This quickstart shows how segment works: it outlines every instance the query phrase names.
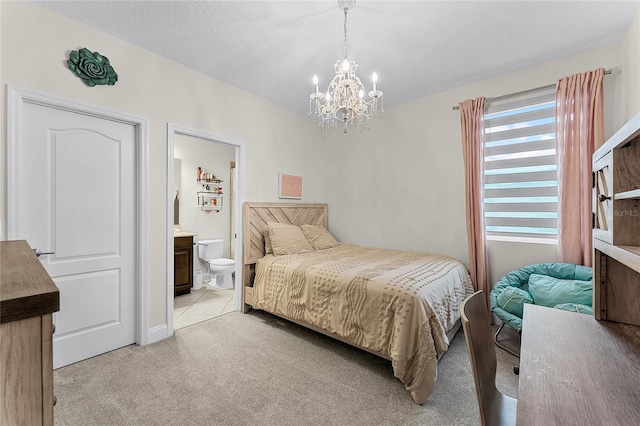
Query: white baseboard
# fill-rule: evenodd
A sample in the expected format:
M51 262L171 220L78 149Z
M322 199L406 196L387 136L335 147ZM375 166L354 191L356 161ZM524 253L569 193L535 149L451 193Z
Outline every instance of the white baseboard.
M165 339L171 337L172 333L169 332L167 325L168 324L164 324L159 326L154 327L148 330L147 344L151 344Z

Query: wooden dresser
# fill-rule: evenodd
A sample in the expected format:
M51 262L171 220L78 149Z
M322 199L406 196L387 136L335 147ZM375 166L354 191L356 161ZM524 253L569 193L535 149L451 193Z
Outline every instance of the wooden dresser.
M52 313L59 310L59 291L50 277L26 241L0 241L0 425L52 425L54 400L53 389L53 357L52 336L53 332Z

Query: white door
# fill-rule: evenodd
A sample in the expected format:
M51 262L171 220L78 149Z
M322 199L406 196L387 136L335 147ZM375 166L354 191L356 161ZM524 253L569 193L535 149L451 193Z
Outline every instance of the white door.
M53 342L54 369L136 342L136 319L135 312L136 201L135 160L136 130L135 125L25 102L21 127L23 134L14 176L17 182L16 234L19 239L26 239L31 247L55 254L40 256L42 263L60 289L60 311L54 315L55 332Z

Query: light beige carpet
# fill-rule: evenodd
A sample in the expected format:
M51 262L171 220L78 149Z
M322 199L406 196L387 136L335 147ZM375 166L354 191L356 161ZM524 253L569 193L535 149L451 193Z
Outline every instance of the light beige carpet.
M55 410L55 425L309 425L479 425L479 418L475 390L464 337L461 330L439 363L437 384L434 393L423 406L415 404L410 395L393 375L390 362L262 312L253 311L249 314L232 313L176 331L173 337L146 347L130 346L56 370L54 374L54 390L58 400ZM516 396L518 379L512 372L519 360L496 347L498 356L498 388L510 396Z

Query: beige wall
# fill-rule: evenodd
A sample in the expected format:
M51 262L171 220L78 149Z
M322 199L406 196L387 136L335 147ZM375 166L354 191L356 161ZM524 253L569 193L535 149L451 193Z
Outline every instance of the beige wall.
M246 201L277 201L277 172L282 171L296 172L304 176L305 202L324 202L322 185L313 181L320 178L312 161L319 145L315 123L307 117L290 111L119 39L52 12L30 2L0 2L1 18L1 67L2 105L6 103L6 85L10 84L85 103L146 117L149 121L149 295L149 327L166 324L166 203L167 123L245 141L246 145ZM119 75L119 80L115 86L86 87L65 65L69 52L83 47L99 52L108 57ZM0 238L6 235L6 117L2 113L0 180L0 219L2 226Z
M623 42L467 85L391 107L377 117L374 131L353 137L321 138L314 121L118 39L27 2L0 2L0 29L2 109L6 101L6 85L10 84L149 118L150 130L149 188L150 194L149 327L165 324L166 288L166 122L244 141L247 147L246 201L277 201L277 175L279 171L302 175L304 179L304 202L329 202L329 227L340 240L366 245L441 253L467 261L463 164L460 143L459 114L450 108L462 100L479 96L496 96L552 83L564 76L598 67L626 69L630 72L607 77L608 92L614 92L607 102L607 129L608 135L640 108L640 91L638 53L640 46L640 17L636 14ZM88 88L66 68L65 61L69 50L87 47L108 56L121 78L115 86ZM504 273L523 264L556 260L556 246L489 242L490 280L495 281ZM6 116L1 112L2 138L0 166L0 193L6 194ZM6 236L6 195L0 196L0 238Z
M615 44L580 54L484 80L391 107L377 117L374 131L352 138L328 138L324 143L325 183L333 190L326 196L330 208L330 228L339 239L357 244L442 253L467 261L464 173L461 145L459 113L451 108L460 101L481 96L492 97L550 84L565 76L599 67L612 68L620 67L620 45ZM540 245L489 241L488 246L490 281L494 282L508 271L531 263L557 261L557 245ZM607 77L607 132L613 132L620 87L616 82L620 78L619 73ZM384 81L379 85L384 91Z
M620 119L617 123L619 127L640 111L640 6L639 6L628 28L622 41L622 84L623 88L621 100L623 105Z

